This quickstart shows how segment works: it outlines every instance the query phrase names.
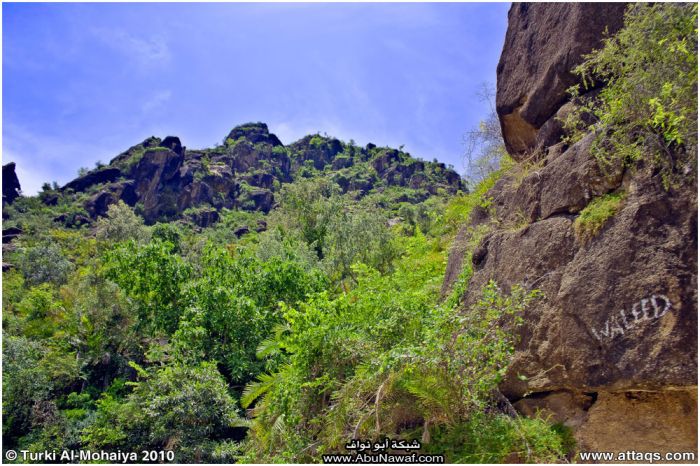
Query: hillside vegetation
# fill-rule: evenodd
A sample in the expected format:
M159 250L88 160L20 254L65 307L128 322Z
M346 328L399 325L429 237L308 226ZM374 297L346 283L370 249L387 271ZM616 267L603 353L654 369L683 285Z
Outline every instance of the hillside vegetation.
M4 444L34 451L65 448L115 451L174 450L176 461L321 461L322 453L346 453L343 446L352 438L395 438L423 440L423 452L447 453L451 461L497 461L524 452L541 459L557 459L563 454L563 436L544 422L509 417L498 405L496 386L515 344L508 326L518 326L521 311L536 298L538 293L517 288L504 293L494 282L483 290L483 299L469 316L458 317L459 290L442 300L440 294L447 249L459 225L473 207L483 203L483 188L469 195L455 189L463 182L447 181L443 165L418 161L399 151L337 143L342 150L318 169L313 163L331 139L313 136L284 149L293 161L287 170L265 167L273 176L274 204L267 213L244 201L229 208L202 203L146 226L143 216L148 194L130 208L122 199L108 205L105 217L90 218L90 201L119 180L77 187L90 171L63 189L49 186L36 198L18 198L7 210L6 223L23 231L6 249L5 261L14 266L4 273ZM117 168L138 182L140 162L128 159L178 153L172 148L140 151L132 149L91 173ZM216 211L217 221L203 228L191 211ZM217 149L201 153L211 172L217 162ZM185 165L195 166L197 156L183 149ZM261 145L250 160L255 165L265 161ZM233 178L238 183L255 173L246 172ZM470 275L467 269L460 280L465 287ZM157 202L151 211L163 211Z
M47 184L37 197L19 197L3 207L3 230L14 229L3 251L3 447L35 451L73 449L116 451L169 450L177 462L321 462L326 453L346 453L349 440L390 438L421 442L421 452L445 455L446 462L566 462L577 449L569 428L545 416L518 415L501 388L520 341L525 318L547 298L535 283L507 286L490 279L476 285L473 279L486 254L485 238L512 239L542 219L499 217L495 194L507 181L513 189L541 168L535 160L513 161L499 141L487 147L485 170L467 193L463 179L443 164L419 160L400 150L348 143L314 134L285 147L261 122L235 127L218 147L189 151L177 138L150 138L61 187ZM697 100L697 29L697 6L656 6L631 11L618 40L610 40L578 70L612 86L593 101L581 101L569 121L569 144L600 133L597 156L604 171L614 161L662 175L670 190L677 178L688 180L697 156L697 114L683 100L692 89ZM623 189L602 195L577 210L556 212L569 237L591 242L626 204ZM639 70L656 70L657 59L662 67L671 60L680 71L656 76L639 105L656 110L653 115L619 107L631 85L649 81ZM462 243L454 282L444 287L448 253L457 237ZM633 140L623 139L615 130L621 122L633 129ZM650 28L659 35L652 40L633 40ZM635 153L608 151L631 142ZM656 53L658 43L665 44L674 56ZM639 51L621 55L619 43ZM682 8L684 21L676 21L673 8ZM481 129L494 133L494 120Z

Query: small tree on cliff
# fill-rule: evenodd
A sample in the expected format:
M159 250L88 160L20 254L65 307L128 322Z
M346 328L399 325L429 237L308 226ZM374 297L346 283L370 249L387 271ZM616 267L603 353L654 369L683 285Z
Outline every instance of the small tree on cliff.
M605 39L602 48L587 55L585 61L573 70L582 78L582 83L571 88L570 92L580 107L564 121L573 142L588 132L595 131L597 136L591 149L603 167L622 163L630 165L644 159L656 166L666 186L688 177L694 178L697 167L697 119L698 99L697 92L698 52L697 32L698 4L684 3L631 4L625 16L625 26L614 36ZM600 83L606 84L599 93L583 94ZM592 125L586 115L594 117Z
M508 156L503 139L500 124L494 103L495 97L495 91L485 82L477 94L480 100L489 104L489 112L485 119L481 120L478 127L470 130L465 134L464 141L466 146L465 157L467 164L467 180L469 188L471 189L501 167L502 160Z

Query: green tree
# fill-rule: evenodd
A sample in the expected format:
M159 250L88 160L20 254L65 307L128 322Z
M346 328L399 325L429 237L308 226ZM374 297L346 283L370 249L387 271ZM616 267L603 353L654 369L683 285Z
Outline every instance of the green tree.
M330 220L323 248L324 262L331 278L340 279L353 275L352 265L356 263L362 263L381 271L388 271L397 251L390 231L386 225L386 219L379 211L366 209L355 211L346 208L338 211Z
M279 303L294 304L305 299L307 294L320 290L325 283L318 271L305 269L304 264L292 258L273 257L264 262L247 252L241 251L235 256L226 250L210 246L205 252L200 276L189 284L187 292L188 306L174 339L175 348L180 356L189 361L212 360L221 364L230 380L236 384L244 384L256 376L263 368L263 363L255 359L255 351L261 341L268 336L274 326L282 320Z
M502 160L508 157L502 135L500 123L495 107L495 91L488 84L483 84L478 94L480 100L489 104L489 112L485 118L479 122L478 127L467 131L464 140L466 146L465 157L468 168L468 187L471 189L501 167Z
M235 457L216 458L212 453L224 450L234 454L236 449L226 444L232 428L243 427L247 424L239 415L235 400L229 393L227 385L214 363L203 362L191 366L167 365L148 372L135 365L141 380L133 384L135 388L122 403L107 393L98 403L98 409L94 423L83 430L83 441L88 447L110 449L124 448L136 451L144 449L173 450L177 462L231 462Z
M39 366L44 354L40 344L22 337L3 335L3 437L7 436L16 438L28 432L32 425L31 416L33 406L48 398L53 387L47 373Z
M39 245L27 248L21 258L19 266L28 284L38 284L48 282L58 285L65 283L70 273L74 268L73 264L64 256L60 248L54 244L39 244Z
M155 240L142 246L132 240L117 245L106 253L104 259L106 277L118 284L135 306L139 319L139 326L152 334L163 332L169 335L176 330L185 305L182 287L191 277L191 267L183 261L181 257L174 253L172 243Z
M305 241L316 250L319 258L323 258L325 242L331 220L342 208L342 203L339 196L339 187L334 183L323 178L319 178L286 185L282 188L279 214L281 222L288 230L298 230Z
M149 238L148 230L145 228L143 218L135 214L130 207L120 200L118 203L110 205L107 213L107 217L101 218L97 221L96 233L98 238L115 242L133 240L139 243L146 242Z

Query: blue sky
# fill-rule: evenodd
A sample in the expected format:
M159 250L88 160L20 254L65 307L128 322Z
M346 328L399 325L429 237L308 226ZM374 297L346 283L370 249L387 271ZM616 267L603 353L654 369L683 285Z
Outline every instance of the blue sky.
M116 154L150 136L177 135L188 148L204 148L219 144L233 126L250 121L263 121L286 144L318 131L363 145L369 142L396 147L403 145L413 156L444 161L463 173L464 133L488 113L488 104L479 100L478 91L482 83L495 84L495 71L505 35L508 4L73 4L6 4L2 5L3 164L15 160L24 194L35 194L45 180L64 183L74 178L79 167L93 167L96 161L108 162Z

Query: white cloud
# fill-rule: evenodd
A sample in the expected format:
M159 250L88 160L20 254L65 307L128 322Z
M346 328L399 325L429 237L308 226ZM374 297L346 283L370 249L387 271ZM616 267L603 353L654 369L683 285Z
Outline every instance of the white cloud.
M132 60L141 67L155 67L169 62L171 57L171 52L164 37L160 35L154 35L150 37L139 37L120 29L94 28L91 32L105 44L111 48L125 55L127 59Z
M143 113L147 114L159 109L163 106L170 100L172 96L172 92L169 90L160 90L162 91L157 91L154 95L143 103L141 108Z
M21 190L24 195L34 195L40 191L42 184L52 179L52 174L42 166L32 162L31 158L27 157L23 157L9 150L3 150L3 165L12 162L16 162L16 173L20 183Z
M3 135L2 163L15 162L17 174L24 195L34 195L40 191L42 183L56 181L60 184L64 184L76 177L78 168L82 166L91 167L99 160L105 162L119 152L112 148L90 143L62 140L52 137L34 133L29 129L13 124L5 124Z

